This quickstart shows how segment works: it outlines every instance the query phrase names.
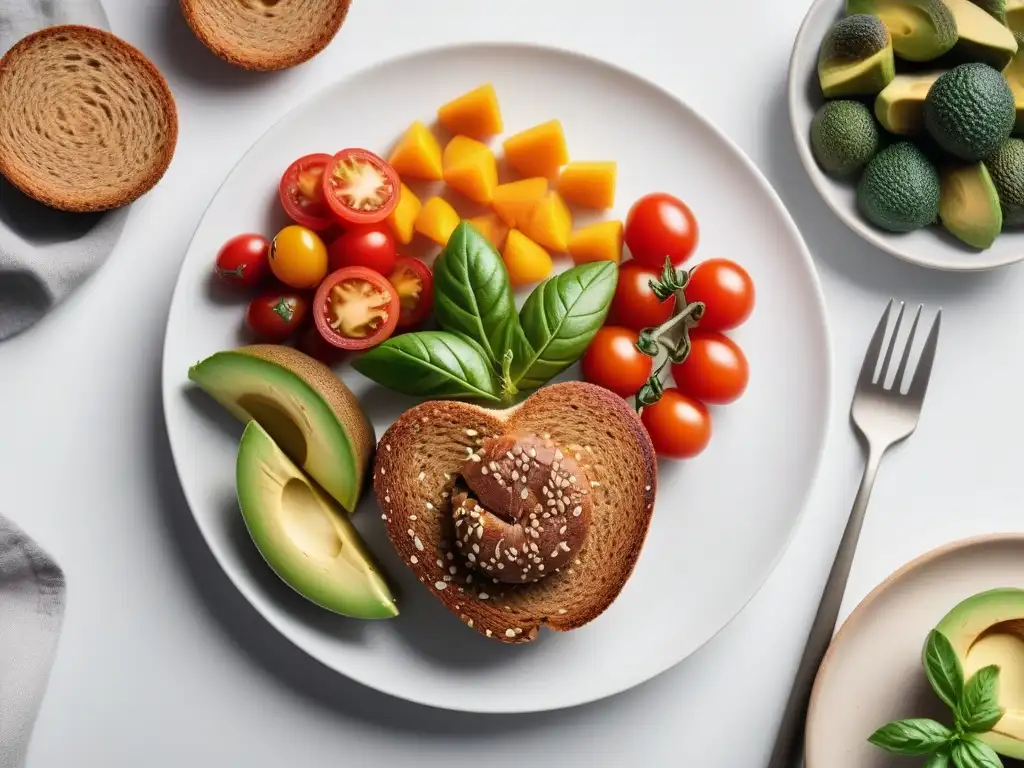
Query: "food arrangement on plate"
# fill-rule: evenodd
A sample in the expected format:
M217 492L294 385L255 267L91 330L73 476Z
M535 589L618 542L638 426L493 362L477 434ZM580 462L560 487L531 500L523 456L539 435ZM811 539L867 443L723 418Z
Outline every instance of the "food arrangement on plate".
M624 222L603 219L576 226L575 220L609 209L615 202L617 165L614 161L571 162L561 122L553 119L504 139L502 159L515 178L500 179L498 158L486 142L505 129L495 89L487 83L438 108L438 121L451 135L443 149L433 130L414 120L385 159L364 147L303 155L283 171L277 194L291 222L271 236L246 232L228 239L215 256L214 277L250 301L243 314L248 343L211 355L190 368L189 378L246 425L238 450L236 480L239 507L254 544L279 577L312 602L339 614L366 619L397 616L397 601L381 568L348 519L371 481L389 541L419 581L470 628L505 643L529 643L543 626L570 631L592 621L614 601L634 569L650 525L657 484L657 458L695 458L711 441L711 408L738 400L747 387L748 364L742 349L726 334L749 318L755 302L753 281L743 266L720 257L683 267L698 245L699 225L688 204L664 191L645 195L632 204ZM344 364L387 390L423 399L377 437L358 399L330 367ZM439 250L434 258L406 256L399 250L429 243ZM551 382L579 362L583 381ZM574 265L556 272L556 255L566 253ZM527 294L517 309L517 289Z

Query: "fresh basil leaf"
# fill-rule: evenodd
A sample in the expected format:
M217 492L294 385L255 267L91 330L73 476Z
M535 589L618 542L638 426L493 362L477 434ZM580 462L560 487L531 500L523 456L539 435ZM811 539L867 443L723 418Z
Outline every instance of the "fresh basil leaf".
M509 336L512 328L518 321L512 290L503 261L491 245L476 228L464 221L453 231L444 250L435 261L433 270L434 286L434 313L441 328L468 337L482 347L488 359L496 369L500 366L503 354L509 347Z
M511 370L513 384L520 389L533 389L542 385L577 361L583 354L606 318L618 279L617 265L605 261L581 265L549 278L537 286L528 298L519 314L519 330L513 328L511 342L514 355Z
M927 677L938 697L955 711L964 691L964 675L961 663L949 640L940 631L932 630L927 638L924 656L924 664Z
M960 768L1003 768L1002 761L993 749L973 736L968 736L953 746L952 757L955 764Z
M888 723L869 737L868 741L874 745L896 754L923 756L932 754L956 736L954 732L936 721L928 719L908 719Z
M977 670L966 683L963 695L956 709L957 721L965 731L980 733L988 731L1002 718L1004 712L998 701L999 666L990 665Z
M923 768L949 768L951 761L950 752L945 750L941 750L930 757L925 763Z
M497 402L501 401L499 386L485 353L477 344L454 334L441 331L424 331L396 336L369 350L353 361L354 369L381 385L403 394L439 398L462 398Z

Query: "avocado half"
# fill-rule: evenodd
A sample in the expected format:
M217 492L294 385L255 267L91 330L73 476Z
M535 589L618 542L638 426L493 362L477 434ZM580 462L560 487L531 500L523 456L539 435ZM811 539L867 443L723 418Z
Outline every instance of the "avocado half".
M943 168L940 174L940 194L939 217L945 229L961 241L979 250L984 250L990 247L1001 232L1003 224L1003 215L996 187L985 164L979 162L968 164L950 164Z
M924 106L927 95L933 83L944 73L940 70L927 72L897 75L876 97L874 108L875 117L886 130L893 134L907 136L916 136L925 133L924 114Z
M846 7L847 14L872 14L879 17L890 33L895 54L904 60L921 62L936 59L951 50L957 42L957 26L951 10L943 4L943 0L847 0Z
M991 731L980 735L981 739L1002 756L1024 760L1024 590L1013 588L999 588L977 594L961 602L948 613L936 627L950 642L964 669L965 678L969 678L980 668L993 664L1000 666L998 702L1006 712Z
M825 98L876 94L890 82L896 73L891 37L884 24L875 16L864 14L856 14L842 19L831 26L820 47L817 67L821 89Z
M954 59L960 61L980 61L1000 70L1008 64L1017 52L1018 46L1013 34L1008 28L969 0L942 0L952 13L956 22L958 39L952 53Z
M258 423L251 421L244 430L239 446L236 469L237 497L244 521L254 543L267 563L282 580L307 599L321 607L345 616L366 619L383 619L398 616L396 601L373 558L343 510L301 472Z

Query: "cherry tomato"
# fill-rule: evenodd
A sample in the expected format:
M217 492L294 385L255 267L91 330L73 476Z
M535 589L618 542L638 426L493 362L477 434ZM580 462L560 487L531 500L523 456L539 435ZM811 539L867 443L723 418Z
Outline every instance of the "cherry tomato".
M261 282L268 272L268 255L270 244L266 238L258 234L247 233L238 235L227 241L218 252L215 269L217 275L226 282L243 287L252 287Z
M741 396L747 387L749 372L747 359L738 345L722 333L697 329L690 332L691 351L682 364L671 364L672 375L679 390L706 403L723 404L733 402Z
M378 273L365 267L347 267L331 273L322 283L314 300L314 317L316 326L324 340L340 349L353 350L366 349L382 342L391 336L397 326L400 310L398 294L390 283Z
M652 193L640 198L629 210L625 224L624 239L634 260L646 266L661 270L667 255L676 267L690 256L698 242L699 232L697 221L688 206L676 197L665 193Z
M753 282L746 270L734 262L721 258L704 261L692 270L685 294L688 301L702 302L707 306L700 322L700 328L705 330L724 331L738 327L751 315L755 301L755 290Z
M300 333L296 346L302 352L324 364L330 366L340 362L344 357L346 352L325 341L314 323L310 325Z
M281 202L288 216L298 224L316 230L323 230L334 222L331 210L326 204L323 193L323 176L326 166L332 159L331 155L320 153L303 156L293 162L284 173L279 184L279 194Z
M328 205L338 219L347 224L370 224L384 220L397 205L400 193L400 184L397 174L390 165L377 155L364 149L344 149L332 158L323 176L323 192Z
M310 229L297 225L290 225L281 230L275 237L271 245L269 256L270 267L275 276L284 284L297 289L314 289L323 279L327 273L328 265L327 249L320 237Z
M429 314L433 304L433 279L431 270L424 262L416 258L399 256L395 267L387 277L398 295L400 307L398 327L406 327L418 324Z
M701 402L686 395L674 388L667 388L657 403L643 408L641 418L650 436L657 455L667 458L685 459L695 457L705 449L711 438L711 420L707 407Z
M632 259L621 266L615 292L609 312L608 324L621 326L638 331L648 328L659 326L670 318L675 310L676 300L674 295L661 302L650 287L650 281L659 279L661 270L644 266Z
M596 334L581 361L582 374L586 381L603 387L625 398L635 395L651 375L653 359L639 351L636 346L638 333L627 328L615 326L604 326Z
M368 225L350 228L331 243L328 250L329 258L329 270L333 272L347 266L361 266L369 268L383 275L388 275L395 266L396 254L394 237L389 227L377 225Z
M306 297L296 292L285 289L264 292L251 301L246 312L246 322L250 330L258 337L269 342L281 342L288 338L301 326L309 311L309 304Z

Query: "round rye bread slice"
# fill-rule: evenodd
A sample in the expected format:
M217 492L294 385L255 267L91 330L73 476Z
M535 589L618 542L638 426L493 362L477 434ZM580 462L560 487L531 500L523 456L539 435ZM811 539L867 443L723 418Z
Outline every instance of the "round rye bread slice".
M350 0L180 0L181 9L186 21L200 41L218 56L235 65L253 71L271 71L285 69L306 61L322 51L332 40L343 24L349 9Z
M405 412L379 440L373 476L374 489L393 546L427 589L471 628L489 637L509 644L534 641L542 624L560 632L578 628L595 619L613 603L632 572L648 532L656 491L657 471L653 446L637 415L622 398L592 384L570 382L544 387L510 410L494 411L455 401L428 401ZM565 558L567 544L547 545L554 551L525 550L530 562L560 564L524 584L493 578L496 571L472 565L480 552L493 552L494 528L505 524L491 515L487 531L479 518L464 522L481 524L471 533L455 531L452 499L465 499L464 477L469 461L498 468L493 446L508 446L515 435L528 450L519 455L510 450L500 471L506 474L509 500L535 499L525 480L511 474L539 440L558 448L554 457L584 477L573 477L573 489L590 488L585 503L571 508L538 503L538 520L523 521L526 528L553 525L571 539L573 515L589 517L589 526L581 546ZM558 479L539 488L538 500L551 499L569 484ZM513 567L517 553L499 550L497 561ZM531 539L527 529L526 543L551 541L549 531ZM529 465L530 478L537 478L537 465ZM523 529L514 532L522 542Z
M177 115L173 97L162 75L141 52L107 31L84 26L68 25L47 28L23 38L0 59L0 171L12 184L31 197L55 209L78 212L103 211L130 203L151 189L160 180L170 164L177 141Z

